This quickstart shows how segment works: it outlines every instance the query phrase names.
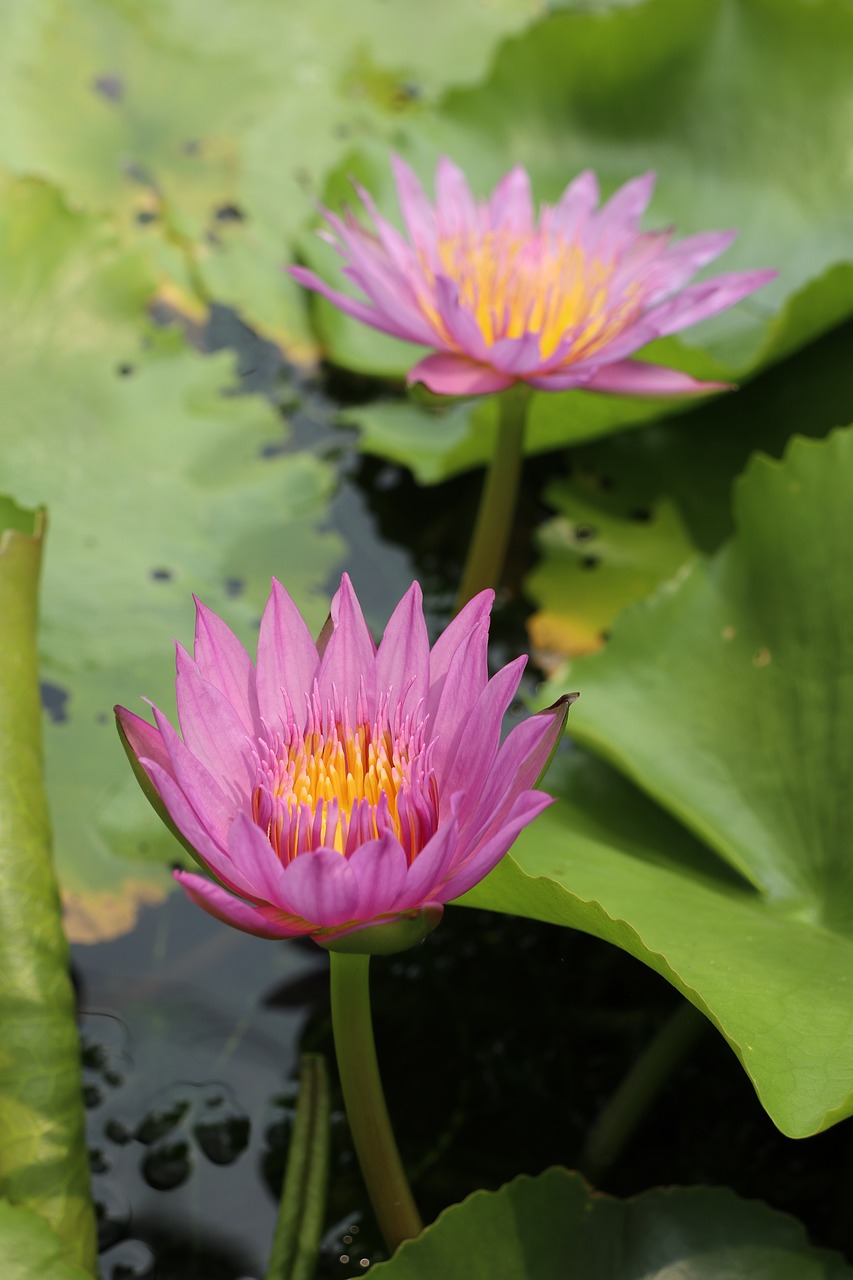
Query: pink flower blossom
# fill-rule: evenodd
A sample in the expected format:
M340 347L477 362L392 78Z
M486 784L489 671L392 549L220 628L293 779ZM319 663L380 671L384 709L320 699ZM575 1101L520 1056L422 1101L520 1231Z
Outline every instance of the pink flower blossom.
M261 622L256 666L223 621L197 601L194 659L178 644L176 696L182 738L156 707L153 725L123 708L116 708L120 732L149 798L213 878L176 870L175 877L203 910L240 929L269 939L305 935L323 939L430 909L436 919L444 903L471 888L493 868L522 830L552 801L533 787L562 733L569 699L521 723L500 743L501 720L518 687L526 658L516 659L488 680L487 647L492 592L484 591L461 610L430 650L418 583L414 583L397 607L377 649L347 575L331 604L330 622L316 645L290 597L276 580Z
M331 231L320 232L347 262L343 272L364 295L360 300L334 289L306 267L289 268L295 279L329 299L344 312L387 334L433 348L408 374L409 383L420 381L435 393L460 396L499 392L520 381L542 390L560 391L572 388L632 395L672 395L725 388L727 384L697 381L681 372L628 358L653 339L677 332L733 305L777 275L769 270L729 273L687 286L693 275L728 248L736 232L707 232L673 243L671 230L641 233L637 227L654 191L654 173L629 180L600 210L597 177L587 170L571 182L555 206L543 206L536 222L528 175L518 166L504 177L489 200L475 201L463 173L445 156L437 162L435 207L430 204L410 167L393 157L397 191L408 239L381 217L367 191L355 186L376 230L365 229L348 210L341 218L324 209Z

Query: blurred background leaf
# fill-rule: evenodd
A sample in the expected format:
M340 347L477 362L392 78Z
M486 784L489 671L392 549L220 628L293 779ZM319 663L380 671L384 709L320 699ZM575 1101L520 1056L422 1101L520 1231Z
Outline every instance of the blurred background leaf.
M126 246L109 220L71 212L55 190L37 182L8 179L0 200L0 279L4 300L0 387L8 426L0 439L0 479L26 502L46 502L51 510L53 535L45 564L41 635L47 776L69 931L75 940L114 935L132 924L136 902L162 897L177 846L141 798L114 731L112 706L119 701L143 713L142 695L171 709L174 677L171 638L192 643L192 591L229 620L250 648L273 573L287 573L288 587L317 630L328 611L327 577L340 560L342 545L337 534L319 531L334 483L334 471L314 455L288 449L286 426L270 404L258 397L223 395L236 384L232 357L202 358L175 331L157 330L143 319L154 281L144 253Z

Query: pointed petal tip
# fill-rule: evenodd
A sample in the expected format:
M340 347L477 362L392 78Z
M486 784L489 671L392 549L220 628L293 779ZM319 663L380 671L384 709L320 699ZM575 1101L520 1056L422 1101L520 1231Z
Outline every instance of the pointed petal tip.
M546 708L543 710L547 712L555 710L558 708L566 707L568 709L572 704L578 700L581 695L579 691L567 693L562 695Z

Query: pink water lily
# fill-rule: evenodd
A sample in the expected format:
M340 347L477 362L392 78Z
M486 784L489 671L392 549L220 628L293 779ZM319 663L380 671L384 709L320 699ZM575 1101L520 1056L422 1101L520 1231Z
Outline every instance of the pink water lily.
M682 372L629 358L653 339L676 332L732 306L777 275L770 270L727 273L688 286L693 276L730 246L735 231L707 232L674 243L671 230L641 233L638 225L653 192L654 174L648 173L625 183L600 210L597 177L587 170L574 179L554 206L542 206L537 222L526 170L515 166L486 201L475 201L463 172L444 156L437 162L435 207L430 204L413 172L399 157L393 157L395 179L407 238L379 214L369 194L356 183L356 190L374 225L368 230L348 211L341 217L323 210L331 231L321 232L346 262L344 273L364 295L357 299L334 288L305 267L291 267L292 276L352 316L380 331L433 349L409 371L408 382L422 381L434 393L461 396L498 392L520 382L542 390L586 389L591 391L639 395L671 395L721 389L728 384L697 381Z
M487 647L492 592L484 591L466 606L430 649L419 586L414 582L392 615L377 649L346 574L331 604L330 622L317 645L285 589L275 580L261 623L256 667L226 624L198 601L194 657L177 645L177 706L182 737L155 707L154 725L123 708L116 708L120 732L152 800L213 878L178 870L174 876L202 909L239 929L270 939L310 934L320 939L440 906L473 886L493 868L519 834L551 801L533 787L563 729L569 699L521 723L500 743L501 720L517 689L526 659L516 659L488 680Z

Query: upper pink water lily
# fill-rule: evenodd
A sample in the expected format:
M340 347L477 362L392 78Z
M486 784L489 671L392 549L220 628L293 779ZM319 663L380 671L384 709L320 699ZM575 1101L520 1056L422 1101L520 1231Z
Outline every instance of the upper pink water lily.
M179 870L174 873L190 897L207 912L240 929L267 938L313 935L319 940L429 909L440 916L441 905L472 887L495 866L521 830L551 802L533 787L562 732L569 700L522 722L500 743L501 720L518 686L526 658L516 659L488 680L487 649L492 591L471 600L430 649L417 582L398 604L377 650L348 577L344 575L318 646L285 589L275 580L261 623L256 667L227 624L197 601L194 658L177 645L177 706L182 738L156 707L153 725L123 708L116 708L120 731L150 798L215 879Z
M344 312L385 333L434 349L408 372L409 383L420 381L435 393L462 396L498 392L518 382L553 391L581 387L592 391L640 395L673 395L725 388L727 384L697 381L681 372L628 358L653 339L677 332L733 305L777 275L771 270L728 273L686 287L693 276L730 246L736 231L706 232L674 243L671 230L641 233L638 225L654 190L654 173L629 180L600 210L597 177L589 170L574 178L555 206L543 206L536 221L528 175L518 166L505 176L487 201L475 201L463 172L445 156L437 163L435 208L430 204L412 170L395 155L393 167L407 238L379 214L369 194L356 183L355 187L376 228L369 231L347 210L341 218L324 209L331 231L321 232L347 262L344 273L364 295L360 300L335 289L305 267L289 268L295 279L329 299Z

